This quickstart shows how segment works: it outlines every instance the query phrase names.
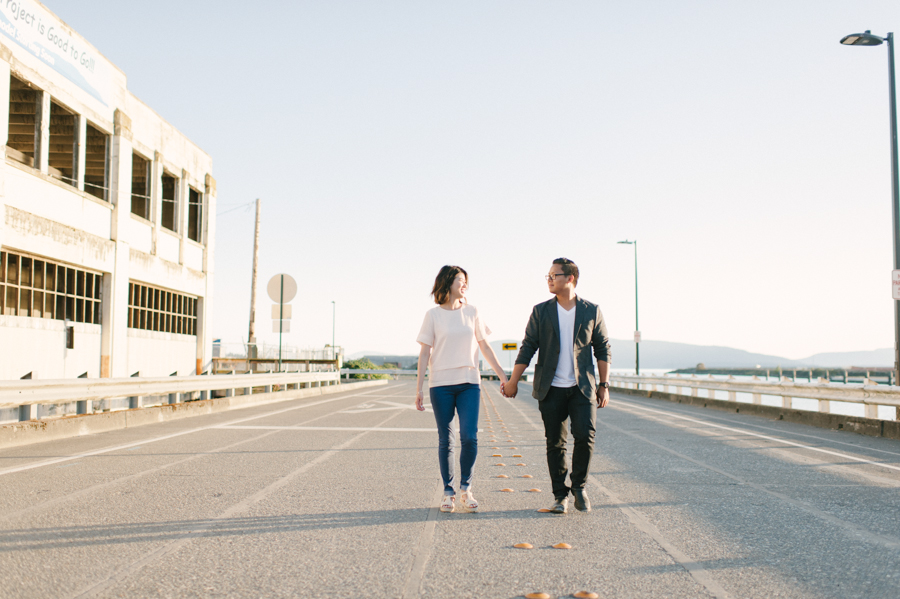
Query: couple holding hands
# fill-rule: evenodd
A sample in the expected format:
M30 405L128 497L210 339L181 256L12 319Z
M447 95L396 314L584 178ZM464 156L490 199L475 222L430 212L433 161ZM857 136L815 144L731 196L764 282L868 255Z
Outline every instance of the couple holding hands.
M594 446L596 410L608 404L610 345L606 327L598 306L577 296L578 268L570 259L559 258L553 261L546 279L553 298L534 307L511 376L507 378L486 338L491 333L476 309L464 300L469 278L460 266L444 266L437 275L432 292L436 306L427 312L417 339L421 346L418 363L416 404L417 410L424 411L423 385L427 366L429 370L429 394L439 434L439 464L445 491L440 510L451 513L457 508L454 481L454 432L451 426L454 415L458 413L461 444L460 459L460 502L468 511L477 511L479 505L472 493L473 470L477 455L477 437L481 383L477 360L478 350L500 379L502 395L514 398L518 391L518 382L534 356L538 352L532 394L537 399L545 430L547 459L554 497L550 512L565 514L568 508L568 495L572 492L576 509L590 512L591 506L585 488ZM570 482L566 451L567 423L570 418L574 444ZM598 363L596 374L591 352Z

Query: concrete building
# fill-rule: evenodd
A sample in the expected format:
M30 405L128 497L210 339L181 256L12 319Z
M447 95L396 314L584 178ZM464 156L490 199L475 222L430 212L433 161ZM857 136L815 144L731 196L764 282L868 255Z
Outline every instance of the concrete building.
M207 370L212 356L210 314L213 279L216 186L210 157L128 91L125 74L39 2L31 0L0 1L0 97L9 100L0 112L0 379L102 377L189 375Z

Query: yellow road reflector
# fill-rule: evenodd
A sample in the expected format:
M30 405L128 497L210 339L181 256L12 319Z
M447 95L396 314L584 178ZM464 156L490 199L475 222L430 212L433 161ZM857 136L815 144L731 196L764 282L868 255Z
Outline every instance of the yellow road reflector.
M495 464L495 466L506 466L506 464L504 463L499 463Z
M580 591L573 594L573 597L580 599L599 599L599 595L597 593L585 591Z
M560 549L570 549L573 547L572 546L566 543L560 543L553 545L553 548Z
M509 476L504 474L500 474L502 475L497 475L496 478L501 478L505 479L510 477Z
M514 492L514 490L509 488L508 488L501 489L501 492L505 492L510 493Z
M516 466L527 466L527 464L525 463L520 463L516 464Z
M549 595L545 593L537 592L539 593L529 593L525 595L525 599L550 599L550 595Z
M502 454L492 454L491 458L492 457L503 457Z
M542 513L548 513L552 511L548 508L541 508L535 511Z
M528 543L518 543L514 545L515 548L524 549L532 549L533 547L534 546Z
M515 454L510 457L512 457L519 458L524 457L520 454Z
M521 478L527 478L529 479L534 477L531 475L525 474L527 475L522 475Z
M542 489L535 488L531 488L533 489L529 489L528 492L537 493L543 492L540 490Z

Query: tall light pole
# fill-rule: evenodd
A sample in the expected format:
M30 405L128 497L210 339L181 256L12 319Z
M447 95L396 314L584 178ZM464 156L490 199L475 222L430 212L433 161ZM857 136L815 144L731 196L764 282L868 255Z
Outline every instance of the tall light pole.
M892 214L893 218L894 273L896 279L896 271L900 270L900 183L898 183L898 143L895 76L893 33L889 32L885 38L874 35L868 30L863 33L848 35L841 39L840 43L846 45L875 46L887 42L888 52L889 86L890 135L891 153ZM894 380L900 382L900 301L900 297L894 294L895 348Z
M332 345L333 359L335 360L337 359L335 341L335 333L336 311L336 303L333 299L331 302L333 306L333 326Z
M634 336L636 356L636 360L635 364L636 368L636 375L640 374L639 346L640 342L640 332L638 316L638 280L637 257L637 240L632 241L627 240L618 242L620 244L634 245L635 278L635 331Z

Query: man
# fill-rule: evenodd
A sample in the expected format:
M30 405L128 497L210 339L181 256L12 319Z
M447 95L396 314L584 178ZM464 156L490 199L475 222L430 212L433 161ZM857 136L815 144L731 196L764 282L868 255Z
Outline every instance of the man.
M567 513L569 491L573 493L575 506L580 511L591 511L590 501L585 490L594 444L596 410L608 404L610 344L602 314L597 306L577 296L575 292L579 275L578 267L571 260L560 258L553 261L547 279L549 290L555 297L534 307L510 379L500 390L510 398L516 395L518 382L536 352L539 352L534 376L533 395L538 401L545 429L547 456L555 501L550 510L555 513ZM567 486L566 423L570 417L574 444L571 475L571 486ZM596 383L591 348L597 361L600 382Z

